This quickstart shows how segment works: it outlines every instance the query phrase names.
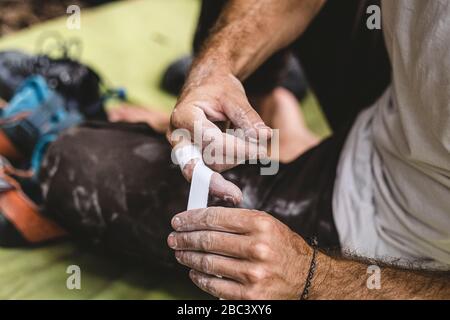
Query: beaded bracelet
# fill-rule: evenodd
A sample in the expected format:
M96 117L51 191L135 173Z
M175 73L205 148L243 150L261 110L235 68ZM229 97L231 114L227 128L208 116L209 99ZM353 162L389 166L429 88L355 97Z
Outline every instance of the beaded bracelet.
M309 240L311 248L312 246L313 252L311 262L308 274L303 291L300 298L302 300L307 300L308 298L310 287L311 287L313 278L315 274L316 268L316 258L318 250L318 244L317 239L318 238L314 237Z

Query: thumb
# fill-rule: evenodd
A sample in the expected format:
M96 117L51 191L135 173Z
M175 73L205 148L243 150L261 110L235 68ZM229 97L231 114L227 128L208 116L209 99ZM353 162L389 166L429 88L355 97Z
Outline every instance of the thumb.
M241 202L243 198L241 190L233 183L224 179L221 173L213 172L210 181L209 188L209 192L213 195L223 200L236 206ZM188 181L192 182L195 167L199 164L199 160L204 166L201 153L197 155L188 150L195 145L183 143L183 146L178 145L172 152L172 160L176 160L176 163L179 164L183 175ZM186 159L183 159L182 151L186 151Z

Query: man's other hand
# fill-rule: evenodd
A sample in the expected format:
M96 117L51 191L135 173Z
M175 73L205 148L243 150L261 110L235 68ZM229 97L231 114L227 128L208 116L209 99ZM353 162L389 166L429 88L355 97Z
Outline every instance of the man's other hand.
M284 224L267 213L253 210L222 208L218 206L209 208L187 211L176 215L172 220L172 225L175 230L168 238L168 245L175 250L176 259L182 264L191 268L190 275L192 280L198 287L214 296L226 299L299 299L301 295L308 272L312 254L312 250L301 237L292 231Z

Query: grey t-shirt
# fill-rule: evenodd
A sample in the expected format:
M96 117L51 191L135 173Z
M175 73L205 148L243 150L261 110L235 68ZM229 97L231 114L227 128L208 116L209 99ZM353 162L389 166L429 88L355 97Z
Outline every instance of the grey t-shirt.
M393 70L393 82L381 98L372 107L360 114L347 140L339 162L333 198L334 217L343 249L366 257L397 259L398 263L416 261L431 267L450 269L450 1L446 0L382 0L383 31Z

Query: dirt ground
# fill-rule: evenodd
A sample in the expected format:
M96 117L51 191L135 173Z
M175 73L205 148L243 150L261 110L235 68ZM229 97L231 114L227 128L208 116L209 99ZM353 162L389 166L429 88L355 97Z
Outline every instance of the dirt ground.
M79 5L81 8L91 6L106 1L72 0L0 0L0 37L30 26L34 24L66 14L67 7L70 5Z

